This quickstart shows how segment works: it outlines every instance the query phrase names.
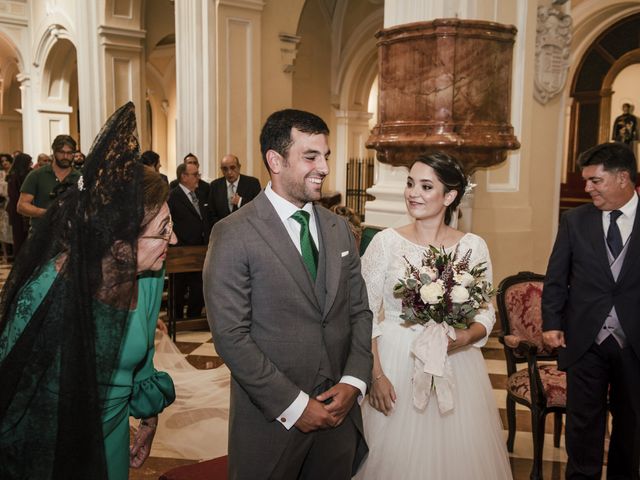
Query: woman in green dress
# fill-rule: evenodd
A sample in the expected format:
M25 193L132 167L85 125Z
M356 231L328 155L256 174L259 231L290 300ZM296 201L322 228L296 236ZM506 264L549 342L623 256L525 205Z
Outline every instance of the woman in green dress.
M168 188L159 175L141 164L135 130L134 106L130 103L120 108L109 120L94 142L78 185L61 192L47 212L43 224L28 241L18 258L0 297L0 479L127 479L129 466L140 467L149 454L157 422L157 415L176 398L170 376L153 368L154 332L160 306L164 276L163 266L168 244L174 239L167 201ZM130 445L129 415L142 419Z

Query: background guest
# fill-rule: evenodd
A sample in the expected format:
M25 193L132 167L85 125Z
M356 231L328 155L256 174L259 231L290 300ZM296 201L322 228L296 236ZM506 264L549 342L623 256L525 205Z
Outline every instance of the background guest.
M81 171L84 165L86 158L86 157L81 151L77 151L74 153L73 160L73 164L74 168L80 171Z
M36 169L51 163L51 156L47 154L43 153L40 153L37 158L36 165L35 163L34 169Z
M19 214L17 210L17 204L20 193L20 189L26 177L32 169L32 156L23 153L18 155L15 159L7 179L8 187L8 196L7 211L12 229L13 241L13 250L14 256L17 256L23 244L27 237L29 229L29 219Z
M196 189L196 192L200 198L200 196L209 197L209 183L199 178L198 185ZM195 154L189 153L184 157L182 164L193 164L199 169L200 166L198 157ZM171 181L169 185L171 189L175 188L179 183L179 179L174 179L176 180Z
M75 184L81 173L73 168L72 162L76 146L75 140L70 135L57 135L52 144L54 162L40 167L28 174L22 185L18 201L17 210L21 215L31 218L31 228L35 229L49 206L57 196L71 185Z
M13 157L8 154L0 154L0 242L4 259L7 261L11 258L12 252L12 246L13 240L10 222L6 209L8 198L8 188L7 177L13 162Z
M147 150L141 154L141 159L143 164L152 168L159 173L162 179L168 184L169 184L167 176L159 172L161 166L160 161L160 156L155 152L151 150Z
M207 245L209 238L210 228L207 211L207 198L197 191L199 176L198 168L194 163L184 164L178 165L176 175L179 180L178 185L171 191L168 202L174 225L174 232L177 238L177 246L190 245ZM189 272L175 275L174 317L179 319L183 317L185 293L187 296L187 318L201 317L204 301L202 288L202 276L200 272Z
M211 214L212 225L249 202L259 194L261 190L260 184L257 178L240 174L241 165L238 158L235 155L229 154L224 156L221 162L221 169L223 176L211 182L209 198L209 206Z

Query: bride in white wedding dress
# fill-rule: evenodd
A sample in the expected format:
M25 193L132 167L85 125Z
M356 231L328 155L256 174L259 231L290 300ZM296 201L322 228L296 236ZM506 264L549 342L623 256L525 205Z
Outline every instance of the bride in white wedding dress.
M480 311L467 330L456 329L456 340L450 340L448 355L454 386L452 390L453 409L442 414L437 391L433 391L424 411L414 406L412 378L414 371L414 361L411 346L424 327L415 325L407 327L399 316L401 312L401 300L393 296L393 287L404 274L407 260L413 265L419 265L425 250L429 245L442 246L450 253L457 245L460 257L471 249L470 267L485 261L488 268L485 275L491 281L491 264L488 249L483 239L471 233L465 234L448 226L451 215L460 202L466 186L466 179L458 162L442 152L420 157L411 167L405 190L405 199L408 212L416 221L403 227L386 229L374 237L362 260L362 273L367 285L370 307L374 314L372 349L374 354L373 379L368 403L363 410L365 435L370 449L369 456L356 478L361 480L388 479L416 480L421 479L448 480L500 480L512 478L500 419L480 347L484 345L495 321L495 313L492 306Z

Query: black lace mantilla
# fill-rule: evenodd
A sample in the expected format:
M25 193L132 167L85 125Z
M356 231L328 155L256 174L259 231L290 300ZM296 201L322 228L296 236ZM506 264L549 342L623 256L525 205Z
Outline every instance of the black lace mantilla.
M19 339L0 365L0 478L100 480L107 478L101 420L100 387L108 384L118 361L136 277L136 246L143 215L141 179L144 166L140 162L133 103L128 103L115 112L100 131L87 157L80 186L74 186L59 195L18 257L0 297L0 333L11 324L21 287L54 260L60 272ZM111 314L106 317L94 314L96 300L111 307Z

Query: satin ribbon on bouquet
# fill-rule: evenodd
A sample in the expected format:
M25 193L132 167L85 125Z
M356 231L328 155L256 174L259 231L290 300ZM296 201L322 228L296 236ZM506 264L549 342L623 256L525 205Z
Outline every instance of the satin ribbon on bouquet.
M414 356L413 393L413 402L416 408L423 410L428 404L432 391L435 392L440 412L444 414L453 409L453 391L454 387L453 372L447 352L449 338L456 340L455 328L445 322L439 323L431 320L424 325L424 329L415 339L411 347L411 352Z

